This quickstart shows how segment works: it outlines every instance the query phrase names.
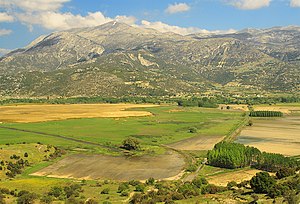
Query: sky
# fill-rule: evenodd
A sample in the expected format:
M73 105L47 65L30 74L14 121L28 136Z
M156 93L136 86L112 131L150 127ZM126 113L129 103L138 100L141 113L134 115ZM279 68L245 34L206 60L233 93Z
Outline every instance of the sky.
M81 27L87 27L100 25L112 21L116 21L126 23L133 26L156 29L162 32L174 32L183 35L194 33L230 33L247 28L268 28L276 26L300 25L300 0L69 0L0 0L0 54L18 48L24 47L41 35L46 35L52 32Z

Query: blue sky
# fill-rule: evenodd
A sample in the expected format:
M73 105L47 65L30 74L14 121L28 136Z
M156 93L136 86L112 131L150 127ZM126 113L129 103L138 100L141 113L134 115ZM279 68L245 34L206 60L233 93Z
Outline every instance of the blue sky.
M136 26L153 28L163 32L175 32L181 34L186 34L198 32L210 32L221 33L232 32L246 28L265 28L277 26L300 25L300 0L181 0L176 1L172 0L0 0L0 52L25 46L40 35L48 34L54 31L63 30L78 27L96 26L110 21L115 20Z

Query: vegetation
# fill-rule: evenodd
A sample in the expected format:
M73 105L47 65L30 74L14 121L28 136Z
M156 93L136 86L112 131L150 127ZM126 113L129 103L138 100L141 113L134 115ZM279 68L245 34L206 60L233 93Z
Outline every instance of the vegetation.
M283 113L279 111L251 111L249 116L252 117L282 117L283 115Z
M300 168L300 162L293 158L286 157L280 154L266 153L265 152L261 153L257 148L246 146L236 143L222 142L215 145L213 150L209 151L207 155L208 163L213 166L232 169L236 168L240 168L250 166L254 167L258 169L272 172L276 172L282 168Z
M121 149L122 148L123 148L130 151L133 150L139 150L140 148L140 143L137 139L130 137L128 138L126 138L122 143Z

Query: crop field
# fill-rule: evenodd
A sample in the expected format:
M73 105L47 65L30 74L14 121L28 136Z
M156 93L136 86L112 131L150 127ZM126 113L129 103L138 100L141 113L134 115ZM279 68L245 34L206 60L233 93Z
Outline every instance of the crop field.
M274 153L280 153L289 156L293 156L300 155L300 116L290 116L288 117L272 119L254 119L253 122L254 126L245 128L241 133L236 142L256 147L262 151Z
M229 182L234 181L238 183L243 182L241 181L249 180L259 172L261 171L254 169L242 169L240 170L236 170L223 173L221 172L216 172L215 175L208 176L206 177L209 182L209 183L220 186L226 186Z
M300 156L300 145L299 141L300 137L300 103L291 103L289 104L263 105L257 105L253 107L255 111L278 111L282 112L286 115L281 118L258 118L252 119L253 123L253 126L245 128L235 142L241 143L247 145L253 146L263 151L274 153L279 153L283 154L287 156Z
M176 176L178 174L183 170L185 163L182 156L172 151L170 151L155 157L151 156L133 157L119 157L100 155L88 155L80 154L72 155L52 165L32 174L36 176L44 176L60 178L73 178L91 180L89 179L98 180L102 180L109 179L122 181L137 180L145 180L149 178L161 179L165 179Z
M101 117L108 118L132 117L141 116L148 116L152 113L145 111L126 111L126 109L132 108L155 107L155 105L149 105L127 104L68 104L66 105L20 105L0 106L0 122L14 122L25 123L38 122L60 120L80 118L97 118Z
M255 111L279 111L285 114L300 114L300 104L294 103L290 103L292 104L278 104L270 106L271 105L257 105L253 107Z

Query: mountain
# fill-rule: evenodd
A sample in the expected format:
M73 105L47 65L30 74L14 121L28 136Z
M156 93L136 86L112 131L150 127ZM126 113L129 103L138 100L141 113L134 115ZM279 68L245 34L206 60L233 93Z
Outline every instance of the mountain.
M99 96L108 97L131 96L175 96L236 92L234 93L249 92L259 93L266 92L300 92L300 27L278 27L267 29L246 29L233 34L217 35L206 35L196 34L184 36L173 33L162 33L155 30L131 26L116 22L111 22L100 26L76 29L53 33L47 36L42 36L25 47L11 52L0 58L0 96L28 97L39 96Z

